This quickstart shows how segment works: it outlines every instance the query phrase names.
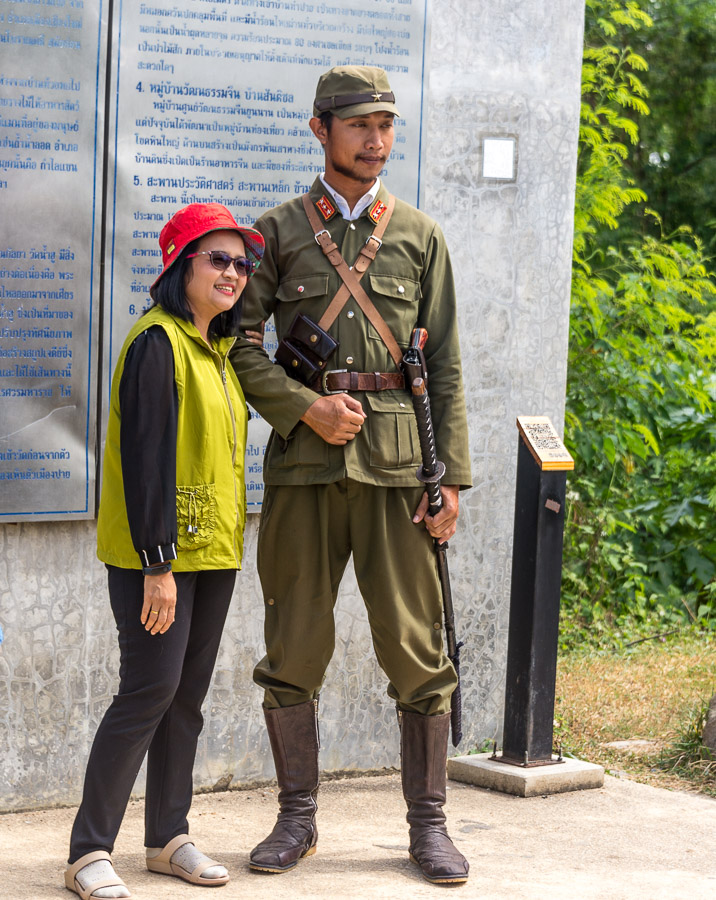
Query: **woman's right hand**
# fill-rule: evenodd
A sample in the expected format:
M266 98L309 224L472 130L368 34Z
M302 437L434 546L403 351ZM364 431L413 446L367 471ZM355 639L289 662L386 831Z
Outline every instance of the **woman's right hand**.
M175 620L176 594L176 585L172 571L168 571L159 575L144 575L144 600L141 615L141 622L152 635L165 633Z

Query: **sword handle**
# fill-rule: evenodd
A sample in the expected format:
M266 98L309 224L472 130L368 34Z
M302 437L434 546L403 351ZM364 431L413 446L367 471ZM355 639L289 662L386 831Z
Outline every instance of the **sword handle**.
M423 328L415 328L412 333L409 347L412 349L423 350L427 341L428 337L427 329Z
M429 502L429 514L434 517L441 509L443 505L442 496L440 489L440 481L445 471L445 465L437 459L434 434L432 424L429 398L424 379L419 377L414 379L411 386L413 403L423 463L416 473L418 479L425 484Z

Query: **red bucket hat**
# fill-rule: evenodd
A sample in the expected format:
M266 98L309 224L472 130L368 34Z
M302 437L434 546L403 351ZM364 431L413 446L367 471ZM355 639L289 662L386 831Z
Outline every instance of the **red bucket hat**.
M239 225L226 207L217 203L195 203L182 208L170 218L160 233L159 242L162 251L163 267L162 271L150 288L150 294L170 267L188 244L210 232L218 230L234 230L240 233L245 245L247 257L254 262L255 270L259 265L264 253L265 244L263 236L255 229Z

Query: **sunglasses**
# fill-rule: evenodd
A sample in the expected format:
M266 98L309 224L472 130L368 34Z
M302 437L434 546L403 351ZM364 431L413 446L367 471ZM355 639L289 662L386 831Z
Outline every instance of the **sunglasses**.
M212 266L223 273L233 264L238 275L244 275L248 277L253 273L255 266L254 262L246 257L243 256L233 257L224 251L217 250L203 251L187 255L187 259L202 255L209 255Z

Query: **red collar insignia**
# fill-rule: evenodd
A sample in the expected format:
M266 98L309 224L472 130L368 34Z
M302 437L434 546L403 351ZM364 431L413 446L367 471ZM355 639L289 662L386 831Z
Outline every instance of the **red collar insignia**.
M322 215L325 221L329 220L332 216L336 214L336 209L326 195L324 194L315 204Z
M387 209L387 205L379 199L377 199L370 209L369 216L374 223L378 224L385 213Z

